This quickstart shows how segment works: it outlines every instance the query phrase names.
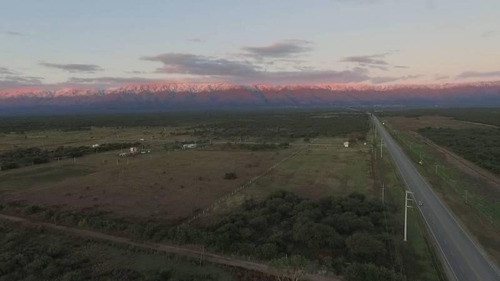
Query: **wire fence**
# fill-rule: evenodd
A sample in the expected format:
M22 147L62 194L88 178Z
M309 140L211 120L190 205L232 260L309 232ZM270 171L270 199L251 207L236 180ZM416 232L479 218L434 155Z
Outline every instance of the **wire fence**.
M282 159L273 165L261 174L252 178L250 180L231 192L221 197L216 201L206 208L188 220L187 223L189 224L198 219L202 217L207 216L213 211L217 209L220 205L229 201L233 197L239 193L246 189L253 184L263 177L267 175L276 168L284 162L296 156L300 153L308 149L308 145L299 149L295 152Z

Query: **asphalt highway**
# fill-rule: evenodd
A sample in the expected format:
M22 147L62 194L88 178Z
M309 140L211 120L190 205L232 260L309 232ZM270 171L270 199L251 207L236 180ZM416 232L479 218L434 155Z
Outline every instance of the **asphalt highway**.
M422 201L423 205L412 204L412 208L418 208L427 224L432 236L434 238L445 265L448 275L451 280L464 281L500 281L500 275L498 269L485 253L478 243L470 237L450 211L432 190L428 182L424 179L415 166L419 163L413 163L387 131L378 119L374 117L374 123L383 140L384 145L387 151L389 151L405 182L409 191L413 192L413 199L416 201ZM403 205L404 198L401 199Z

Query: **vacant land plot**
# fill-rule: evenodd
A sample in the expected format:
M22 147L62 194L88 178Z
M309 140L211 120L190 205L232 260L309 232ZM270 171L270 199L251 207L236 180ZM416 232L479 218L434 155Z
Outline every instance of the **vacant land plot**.
M368 194L372 186L370 171L370 151L366 150L351 148L341 149L329 147L311 146L311 147L278 167L271 173L257 182L247 190L248 195L259 195L262 193L268 194L273 191L278 190L286 190L297 194L306 198L317 199L325 196L334 195L339 196L348 194L357 191Z
M419 116L415 117L397 116L392 116L383 118L390 123L393 128L400 130L407 130L416 131L420 129L428 127L435 128L446 128L457 129L476 128L480 127L484 128L488 128L492 126L477 123L473 123L456 120L450 117L440 116Z
M58 163L34 166L25 168L21 170L16 170L0 173L0 192L20 190L48 184L52 184L62 180L87 175L97 171L96 167L85 165L78 163L72 163L69 161L65 161L62 163Z
M318 199L327 196L343 196L355 192L360 192L370 197L373 193L373 178L371 172L371 147L361 142L348 148L343 147L344 139L336 138L321 138L308 145L298 145L300 152L282 163L251 184L241 191L223 200L214 210L215 214L225 213L240 206L246 200L251 198L259 200L263 200L275 191L282 190L295 193L301 197L311 199ZM202 223L212 220L214 218L206 217Z
M54 207L63 210L91 210L108 211L124 218L139 218L167 222L177 222L210 205L213 201L237 188L255 176L260 174L289 153L292 149L268 152L232 151L183 151L163 152L159 155L124 159L120 157L118 165L111 160L118 160L117 155L107 155L110 160L106 163L96 160L97 171L87 175L77 175L54 182L44 184L34 182L24 190L8 192L3 197L2 201L23 201L28 204ZM235 180L224 179L225 173L233 172L238 176ZM38 170L39 173L58 173L50 170ZM7 180L13 181L14 173Z

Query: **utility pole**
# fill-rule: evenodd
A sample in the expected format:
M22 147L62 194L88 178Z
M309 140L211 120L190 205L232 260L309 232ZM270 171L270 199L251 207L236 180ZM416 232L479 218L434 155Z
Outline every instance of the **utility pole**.
M382 155L383 151L383 141L381 137L381 141L380 150L381 158L383 158L383 153Z
M382 190L382 202L385 206L385 183L383 183Z
M413 200L410 198L412 197L408 198L409 195L413 194L413 193L409 191L405 191L405 213L404 230L404 240L402 241L406 242L407 240L407 218L408 208L410 208L412 207L408 205L408 201L409 201Z

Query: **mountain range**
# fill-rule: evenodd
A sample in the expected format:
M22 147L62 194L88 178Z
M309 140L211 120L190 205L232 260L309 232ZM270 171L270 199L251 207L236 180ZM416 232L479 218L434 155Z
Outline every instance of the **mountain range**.
M356 84L283 85L239 85L224 83L160 83L128 86L103 90L67 88L56 90L22 89L0 92L0 114L48 113L105 112L125 112L236 109L285 108L338 107L352 106L413 107L500 106L500 81L492 82L431 84L384 85Z

